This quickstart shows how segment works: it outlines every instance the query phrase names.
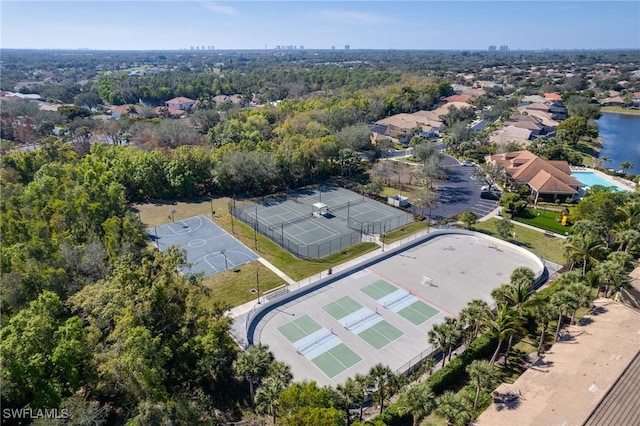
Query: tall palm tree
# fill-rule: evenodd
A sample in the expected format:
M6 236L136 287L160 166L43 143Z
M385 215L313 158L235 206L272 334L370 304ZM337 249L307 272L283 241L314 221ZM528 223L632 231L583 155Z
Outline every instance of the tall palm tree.
M495 363L503 342L512 334L518 330L517 315L513 310L506 305L500 305L496 310L496 312L490 312L485 319L485 323L488 328L488 332L490 333L498 339L498 344L490 362Z
M577 302L576 298L570 291L566 290L562 290L553 294L550 300L550 302L555 308L558 315L558 322L554 338L554 342L558 341L560 331L562 324L563 314L571 312L577 309Z
M278 361L273 361L269 366L267 373L268 377L278 378L286 387L291 383L293 377L290 366L284 362Z
M370 376L360 373L356 373L353 379L357 387L356 388L359 397L358 402L360 408L359 417L359 421L362 422L363 416L363 410L368 397L369 397L370 389L372 385Z
M605 286L605 294L608 295L611 287L618 289L626 285L627 285L629 278L624 268L617 263L610 260L608 260L599 264L596 268L596 272Z
M460 335L460 328L456 320L450 317L446 317L444 322L439 324L435 324L428 333L429 343L442 350L442 366L444 367L447 357L450 359L453 347Z
M379 363L370 368L369 375L371 377L374 389L375 389L374 393L377 397L380 408L380 415L384 410L384 404L397 390L400 384L400 377L391 370L388 366Z
M589 262L596 259L596 255L603 247L603 243L596 239L594 239L590 236L581 237L576 235L571 236L565 244L565 250L570 261L572 270L576 262L582 262L582 274L585 275L587 270L587 266Z
M624 173L626 173L626 171L632 168L633 168L633 164L631 162L627 161L624 161L620 163L620 169L623 170Z
M465 368L469 375L471 383L475 386L476 390L473 405L472 413L475 418L480 392L483 390L489 389L493 384L496 374L495 369L493 364L485 360L475 360Z
M413 426L417 426L424 417L428 416L435 407L435 396L429 385L424 382L420 383L413 383L406 387L402 393L401 393L397 402L398 408L398 414L403 415L412 414Z
M245 352L241 352L233 363L233 371L239 376L243 377L248 381L250 388L251 403L253 404L255 395L255 387L267 374L269 367L274 360L274 356L269 350L268 345L259 345L249 347Z
M619 242L618 251L622 251L629 252L633 248L637 247L640 243L640 231L633 229L621 229L616 234L616 238Z
M482 322L482 318L484 318L489 308L488 304L483 300L479 299L475 299L468 303L466 307L461 310L459 316L459 321L462 327L466 330L465 335L465 343L467 346L473 342L477 337L480 331L480 326Z
M622 219L619 223L620 228L633 229L640 231L640 201L633 201L618 207L617 210L622 216Z
M536 320L539 325L541 329L537 352L538 357L542 352L543 347L549 322L553 320L556 314L556 310L552 304L548 303L541 303L536 305L534 309Z
M336 386L337 406L343 410L345 417L347 426L351 425L351 414L350 409L352 405L361 402L360 385L352 378L348 378L344 384L340 384Z
M571 319L571 323L574 324L575 313L578 308L582 307L586 307L590 306L592 298L591 295L591 289L586 285L582 283L574 283L566 289L573 294L577 305L576 309L572 312Z
M267 377L263 382L262 386L256 391L255 397L256 413L271 415L273 423L275 426L277 418L279 403L279 396L286 387L286 386L278 377Z
M466 425L466 420L470 420L471 418L470 408L462 397L450 391L447 391L436 398L436 413L445 418L447 426L452 426L465 423Z

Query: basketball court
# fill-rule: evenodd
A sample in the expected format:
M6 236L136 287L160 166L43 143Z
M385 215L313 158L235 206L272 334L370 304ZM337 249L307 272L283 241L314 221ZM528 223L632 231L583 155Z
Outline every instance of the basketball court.
M213 223L210 219L203 215L193 217L169 223L148 229L148 233L152 241L160 251L164 251L169 247L174 245L184 248L187 254L187 262L192 263L192 267L182 272L187 273L201 273L205 276L212 275L258 259L257 255L224 230Z

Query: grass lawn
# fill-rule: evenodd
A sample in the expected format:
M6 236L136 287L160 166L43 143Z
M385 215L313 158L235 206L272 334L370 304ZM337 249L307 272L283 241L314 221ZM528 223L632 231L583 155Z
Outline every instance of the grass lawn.
M353 246L343 251L318 260L309 260L297 258L282 249L275 243L260 234L255 235L253 229L240 221L232 218L228 211L229 197L222 197L213 199L201 198L185 201L167 203L161 202L141 204L135 204L131 208L138 212L141 220L148 227L164 224L171 221L171 211L175 210L174 219L179 220L202 214L212 218L211 212L214 211L213 221L251 249L267 260L290 277L297 281L326 270L336 265L358 257L379 247L376 243L361 243ZM212 286L219 281L224 282L223 274L216 274L206 281L208 285ZM251 282L255 282L255 278L251 278Z
M543 258L559 264L564 264L565 260L563 254L563 249L564 239L557 237L548 237L542 232L526 228L518 225L514 225L514 230L517 235L517 239L510 239L507 241L528 249L535 254ZM487 221L479 222L474 225L472 229L476 231L483 232L500 239L497 233L496 226L497 219L494 218Z
M422 221L420 222L414 222L392 231L386 233L384 237L381 237L385 244L389 244L402 239L419 232L427 229L428 226L426 222Z
M207 277L203 279L203 284L211 289L214 300L223 300L234 307L258 298L257 290L259 285L260 295L271 289L287 284L286 282L258 261L254 261L247 264L239 265L238 267Z
M563 235L567 233L571 234L572 230L571 226L562 226L558 220L561 216L560 212L546 209L535 209L528 207L520 212L517 216L513 216L511 219L518 222L525 223L532 226Z
M618 106L604 106L600 108L602 112L609 112L625 114L632 115L640 115L640 110L636 109L631 109L625 108Z

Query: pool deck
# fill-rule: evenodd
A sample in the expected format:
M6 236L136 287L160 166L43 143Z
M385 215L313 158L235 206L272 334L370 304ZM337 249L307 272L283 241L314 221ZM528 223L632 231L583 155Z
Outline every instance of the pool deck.
M633 192L636 190L636 185L633 181L615 176L611 176L598 170L586 167L578 167L572 166L570 171L581 172L590 172L613 185L618 187L624 191Z

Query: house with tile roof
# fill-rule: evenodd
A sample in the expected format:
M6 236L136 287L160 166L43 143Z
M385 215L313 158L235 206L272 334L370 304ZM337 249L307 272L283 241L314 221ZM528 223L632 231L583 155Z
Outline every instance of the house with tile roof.
M536 202L541 198L546 200L559 198L563 199L577 197L583 184L571 176L571 170L569 164L565 161L553 161L545 160L528 151L524 150L493 155L486 157L487 163L494 164L503 168L512 186L523 185L528 185Z
M178 110L187 110L195 105L196 101L185 97L176 97L165 102L165 106L168 108L172 108Z

